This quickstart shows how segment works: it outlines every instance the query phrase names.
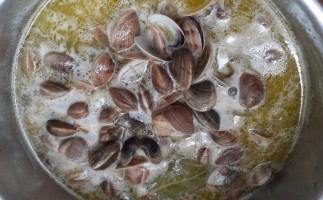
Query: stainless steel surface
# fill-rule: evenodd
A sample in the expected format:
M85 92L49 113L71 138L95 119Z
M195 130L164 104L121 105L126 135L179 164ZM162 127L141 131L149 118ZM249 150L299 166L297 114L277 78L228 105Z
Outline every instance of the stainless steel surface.
M282 171L278 173L272 182L255 194L251 199L301 199L311 200L323 198L323 169L321 165L323 161L323 9L317 0L273 0L278 6L289 21L299 43L304 52L305 61L307 62L310 79L310 96L309 103L310 107L302 135L292 154L287 161ZM34 157L26 144L16 121L11 96L11 70L14 57L21 36L28 21L43 0L0 0L0 122L0 200L31 199L53 200L60 199L75 199L52 179L42 168Z

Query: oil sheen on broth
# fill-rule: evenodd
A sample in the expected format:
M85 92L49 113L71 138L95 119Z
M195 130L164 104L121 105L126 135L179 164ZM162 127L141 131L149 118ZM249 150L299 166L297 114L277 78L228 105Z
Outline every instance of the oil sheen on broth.
M118 74L122 66L128 62L120 54L139 50L134 47L121 53L114 50L110 45L103 47L94 42L92 31L101 26L107 26L109 40L111 41L111 32L117 19L128 10L136 10L140 23L142 35L149 26L148 17L159 11L178 22L181 20L180 11L192 9L202 4L205 0L179 0L158 2L149 0L111 0L107 1L91 0L52 0L47 4L34 21L25 39L15 73L15 92L20 120L36 152L46 167L71 189L85 199L109 199L112 195L121 199L143 199L150 197L165 199L232 199L251 192L268 181L282 166L297 138L301 117L303 88L301 77L302 62L294 40L281 16L275 11L275 7L266 1L254 0L231 0L214 3L201 12L193 16L201 25L206 37L206 48L212 47L210 64L199 78L193 84L206 80L216 88L216 102L213 108L220 118L219 131L211 131L197 120L198 113L193 115L194 133L190 135L184 134L176 128L172 134L165 136L155 133L151 116L139 106L137 111L122 112L115 104L109 92L110 87L125 88L137 95L139 85L143 83L153 97L154 109L158 109L158 103L163 102L163 96L154 89L151 73L153 61L149 63L143 77L134 82L119 81ZM127 139L136 135L140 138L152 138L160 147L162 160L154 164L144 150L138 150L136 154L149 158L147 162L131 168L116 169L119 159L106 169L96 170L89 166L87 156L84 163L67 158L58 152L58 148L64 139L77 137L85 139L90 157L100 146L99 135L101 127L114 124L97 121L103 108L110 106L116 108L122 117L116 123L125 130L117 141L121 148ZM91 81L91 68L97 57L105 51L109 52L115 64L115 72L110 83L100 87L88 90L79 89L71 83L71 79ZM249 80L257 77L263 85L264 99L257 105L248 107L241 103L241 79L243 73ZM48 52L64 52L73 58L78 64L71 73L60 73L45 65L43 59ZM40 85L47 80L58 82L72 88L66 95L53 99L44 98L40 93ZM67 137L57 137L48 133L45 124L52 119L60 120L70 124L77 129L76 133ZM67 115L67 111L74 102L87 102L89 114L84 118L74 119ZM35 70L30 73L24 73L21 69L26 62L26 54L34 62ZM136 132L130 122L129 118L141 121L145 124L145 130ZM182 96L174 106L188 108ZM195 65L201 62L201 53L194 52ZM172 37L168 29L160 29L170 41ZM171 74L170 66L165 62L159 64ZM173 92L181 88L171 75L174 86ZM100 187L105 182L105 191ZM139 139L138 143L145 143ZM60 148L64 152L68 149Z

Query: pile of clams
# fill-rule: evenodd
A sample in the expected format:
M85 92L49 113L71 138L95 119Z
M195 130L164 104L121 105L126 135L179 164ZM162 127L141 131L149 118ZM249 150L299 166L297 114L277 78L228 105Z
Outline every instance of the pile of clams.
M220 130L221 124L221 117L214 108L217 103L217 87L226 87L230 96L238 96L241 106L247 109L252 109L262 103L265 95L265 89L262 80L255 72L245 72L240 75L239 87L227 87L215 76L211 79L204 79L202 75L206 69L213 66L212 58L214 50L199 18L193 16L209 6L213 6L217 13L218 20L227 20L230 16L230 10L225 6L209 1L198 10L190 10L181 12L177 19L170 18L166 10L160 9L154 14L150 15L145 23L148 24L146 31L141 29L141 23L135 10L129 10L122 14L115 22L110 33L106 25L97 28L92 32L94 43L106 49L94 61L91 72L91 81L71 79L69 85L49 80L43 82L40 86L40 95L50 100L60 98L72 91L73 87L94 92L99 88L106 88L114 104L103 108L97 120L103 125L98 133L98 146L93 150L81 136L74 136L77 132L88 133L80 125L67 123L58 119L51 119L47 121L46 128L49 134L63 138L58 149L58 153L68 160L89 166L94 170L103 170L110 168L123 171L125 180L132 184L139 184L144 183L150 172L143 164L149 162L153 164L157 164L163 161L162 146L161 138L169 137L176 134L188 137L196 132L195 121L208 132L214 143L220 146L221 150L215 159L211 161L213 150L207 147L200 148L195 156L198 164L212 166L205 183L208 188L225 193L244 188L236 188L234 183L239 175L236 165L243 158L246 151L235 134L230 130ZM49 52L43 58L43 64L62 74L69 74L79 65L75 59L63 52ZM274 173L270 163L265 163L255 167L249 177L248 186L259 186L265 184ZM66 112L67 116L73 120L85 119L90 112L88 102L74 102ZM88 183L91 177L82 176L83 170L66 172L64 179L68 185L76 187ZM123 87L113 87L108 84L114 79L128 84L139 82L138 94ZM129 117L129 112L142 111L149 115L152 123L151 130L149 124ZM119 192L115 190L112 180L106 180L100 184L105 194L113 198ZM25 71L29 73L34 67L29 53L26 53ZM153 88L149 88L142 79L143 75L149 71L150 75ZM121 66L117 65L117 59L109 48L118 53L127 62ZM154 100L151 90L156 91L160 96L159 100ZM125 131L130 131L133 136L126 138Z

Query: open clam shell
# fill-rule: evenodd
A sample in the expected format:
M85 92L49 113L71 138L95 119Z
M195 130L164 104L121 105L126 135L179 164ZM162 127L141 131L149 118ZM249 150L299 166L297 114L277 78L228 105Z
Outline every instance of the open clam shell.
M256 75L245 72L241 75L239 83L240 103L244 106L248 108L251 108L261 103L264 98L265 94L265 90L262 82L260 78Z
M148 113L152 112L153 106L153 99L150 93L146 87L144 85L140 84L139 89L138 95L139 103L142 109L147 113Z
M231 184L237 179L238 175L238 171L225 166L222 166L215 168L215 170L208 176L207 181L207 187L211 189L222 190Z
M185 101L191 108L200 112L205 112L211 110L214 106L217 100L216 90L215 87L212 82L208 81L204 81L191 85L189 89L184 92L183 95Z
M271 177L273 173L273 169L270 162L266 163L264 163L259 165L254 168L249 177L249 179L248 181L251 186L260 186L266 183Z
M123 66L119 72L118 79L119 80L121 81L130 83L135 82L141 79L146 70L148 63L147 61L139 60L133 60Z
M199 22L197 21L192 17L186 17L180 22L180 26L182 29L184 33L186 41L185 42L185 46L187 47L193 52L199 53L202 52L205 46L205 36L203 31Z
M222 146L232 146L238 143L238 138L232 133L228 131L212 131L216 133L212 134L212 138L214 142ZM217 133L220 132L222 133Z
M199 122L202 125L211 130L218 131L220 127L220 115L213 109L210 110L206 112L200 112L192 110L196 118Z
M59 146L58 151L59 154L64 155L66 158L76 162L86 162L88 158L89 148L85 140L79 137L72 137L74 138L70 138L63 140Z
M240 160L244 154L244 149L242 147L238 146L235 147L231 148L230 148L223 151L215 161L215 164L220 165L226 165L234 163Z

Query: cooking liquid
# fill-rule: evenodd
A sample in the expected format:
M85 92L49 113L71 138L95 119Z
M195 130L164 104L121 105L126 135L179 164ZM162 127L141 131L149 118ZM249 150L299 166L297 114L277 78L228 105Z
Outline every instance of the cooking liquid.
M60 119L72 124L76 123L89 130L88 134L78 133L74 135L85 139L93 152L99 145L98 140L99 130L104 125L97 122L100 111L105 106L114 106L108 91L109 86L125 87L136 94L140 83L145 83L156 103L161 97L153 88L150 76L150 63L142 80L130 84L119 82L116 75L108 86L100 87L91 93L73 88L72 92L58 99L50 100L43 98L39 93L39 86L43 81L52 80L68 84L71 78L86 80L91 80L90 71L95 58L104 51L109 51L114 59L118 71L125 61L110 48L101 48L93 43L91 31L102 25L108 25L109 32L120 14L130 9L136 10L140 20L142 33L146 29L147 17L157 10L158 4L152 0L113 0L109 1L89 0L54 0L49 2L35 20L23 44L22 50L30 49L37 67L34 74L25 76L20 69L21 62L17 64L15 74L15 96L20 120L36 152L47 167L64 183L63 177L66 172L75 169L84 169L82 176L90 178L89 182L83 186L71 189L86 199L102 199L107 198L98 186L105 180L111 180L121 199L136 199L155 192L162 199L175 197L167 194L164 190L171 190L177 187L176 183L170 182L163 188L153 188L154 184L158 184L161 176L171 176L168 170L179 163L180 158L195 160L198 148L206 146L212 150L211 165L217 157L218 153L226 149L214 143L203 127L194 118L195 133L189 137L177 133L164 140L167 144L162 147L163 161L156 165L149 163L144 164L150 172L145 184L133 185L123 180L124 175L122 170L115 170L116 163L107 169L100 171L93 170L87 165L81 166L58 155L57 149L62 139L48 134L46 130L46 121L50 119ZM214 50L212 67L208 68L199 80L210 80L216 85L217 95L217 102L214 108L221 117L220 130L230 130L239 138L239 142L245 149L245 156L234 167L239 170L238 180L233 184L234 189L244 187L253 168L262 163L271 162L276 166L275 173L279 170L296 141L301 122L302 107L304 100L303 94L302 71L303 63L294 40L281 16L276 12L274 7L266 1L258 0L228 0L227 5L231 10L231 17L226 20L218 20L210 7L195 17L200 21ZM230 77L222 80L229 86L239 88L239 77L244 72L251 72L261 75L265 88L265 98L261 104L251 109L247 109L239 104L239 92L234 98L228 95L228 87L221 86L212 78L214 74L228 74L228 65L235 71ZM43 56L50 51L65 52L76 60L79 64L70 75L63 75L45 66L42 61ZM220 193L201 187L193 190L189 188L177 196L183 199L217 199L221 197ZM78 101L88 102L90 114L86 119L74 120L67 116L66 112L70 105ZM203 0L165 0L164 2L180 10L198 6ZM129 112L130 116L146 123L147 127L151 129L151 117L140 110ZM284 54L278 61L270 62L265 61L265 51L275 48ZM268 146L257 143L250 138L250 129L273 141ZM262 18L269 19L272 23L268 28L258 22ZM204 173L197 174L204 182L211 166ZM128 130L123 138L118 141L122 144L132 133ZM194 185L198 181L189 179L182 183ZM253 188L246 187L247 192Z

